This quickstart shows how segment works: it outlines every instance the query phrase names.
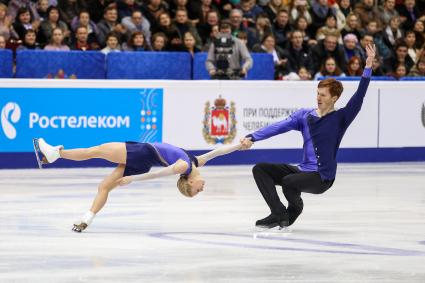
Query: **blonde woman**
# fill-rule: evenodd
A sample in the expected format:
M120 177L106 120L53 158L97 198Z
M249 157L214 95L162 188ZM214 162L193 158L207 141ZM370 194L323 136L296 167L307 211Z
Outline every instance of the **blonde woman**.
M89 226L97 213L102 209L106 202L110 191L119 185L123 186L129 184L134 181L141 181L173 175L180 175L177 185L180 192L187 197L193 197L204 190L205 181L202 177L198 168L206 164L206 162L218 156L227 154L243 148L241 144L227 145L216 149L199 156L194 156L182 149L173 145L165 143L113 142L100 145L88 148L70 149L65 150L63 146L52 146L48 144L42 138L34 139L34 146L40 168L45 164L52 163L61 158L69 160L80 161L96 158L100 158L118 164L112 173L104 178L98 187L98 192L89 211L78 221L74 225L72 230L76 232L81 232ZM154 172L149 172L153 166L160 166L165 167Z

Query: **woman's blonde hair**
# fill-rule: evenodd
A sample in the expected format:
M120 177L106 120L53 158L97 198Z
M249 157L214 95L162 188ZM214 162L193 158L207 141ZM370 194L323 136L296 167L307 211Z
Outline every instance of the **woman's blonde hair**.
M182 194L187 197L192 197L191 192L190 194L191 185L189 184L187 176L181 175L177 182L177 186L181 194Z

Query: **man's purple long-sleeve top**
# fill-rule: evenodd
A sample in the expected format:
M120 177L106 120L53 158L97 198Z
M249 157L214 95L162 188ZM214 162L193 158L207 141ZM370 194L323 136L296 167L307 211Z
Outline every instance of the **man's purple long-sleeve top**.
M309 108L300 109L284 120L263 128L251 134L247 135L254 142L266 139L279 134L287 132L291 130L296 130L301 132L304 140L303 147L303 161L298 166L301 171L310 172L318 171L323 181L335 179L337 166L336 155L346 130L360 111L370 80L371 72L371 68L366 68L361 79L357 90L345 107L329 113L322 117L318 117L315 109Z

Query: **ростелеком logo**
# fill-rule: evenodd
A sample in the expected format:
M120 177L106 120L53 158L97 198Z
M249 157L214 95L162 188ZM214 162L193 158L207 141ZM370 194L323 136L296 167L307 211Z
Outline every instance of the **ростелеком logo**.
M17 123L19 120L21 116L21 110L18 104L13 102L9 102L2 108L1 113L1 125L4 133L8 139L15 139L15 138L17 134L15 127L11 124L13 123Z

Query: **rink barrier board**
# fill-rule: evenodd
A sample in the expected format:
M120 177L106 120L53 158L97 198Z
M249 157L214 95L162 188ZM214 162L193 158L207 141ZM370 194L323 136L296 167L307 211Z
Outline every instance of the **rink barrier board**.
M84 80L22 80L0 79L0 109L3 114L0 129L0 168L33 168L32 137L43 137L52 144L64 144L65 148L86 147L112 141L167 142L197 153L213 149L224 143L233 143L262 125L280 121L298 109L315 106L317 82L286 82L188 81L134 81L118 80L114 81ZM371 82L361 111L347 131L342 141L339 156L340 162L384 162L425 161L425 82ZM251 151L239 152L215 160L210 164L250 164L262 161L300 163L302 140L300 133L294 131L255 143ZM344 92L336 107L343 107L357 88L358 82L344 82ZM213 134L218 128L213 125L213 118L221 115L227 119L227 133L218 137ZM61 161L54 166L108 166L112 164L94 160L80 163ZM80 119L84 119L83 127L79 127Z
M355 163L392 162L410 162L425 161L425 146L418 148L354 148L356 149L344 148L339 150L337 160L342 163ZM256 150L252 150L236 152L225 156L222 156L208 162L208 165L246 165L255 164L260 162L283 163L289 163L296 164L301 162L302 150L298 149L260 149ZM0 153L0 169L11 169L38 168L35 154L31 152L25 152L15 153L11 152L5 153ZM52 164L45 165L44 168L64 168L87 167L111 167L116 165L107 161L96 159L78 162L60 159ZM204 154L206 150L188 151L195 155Z

